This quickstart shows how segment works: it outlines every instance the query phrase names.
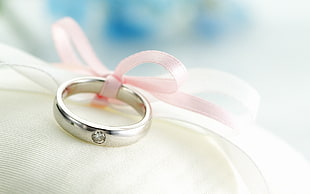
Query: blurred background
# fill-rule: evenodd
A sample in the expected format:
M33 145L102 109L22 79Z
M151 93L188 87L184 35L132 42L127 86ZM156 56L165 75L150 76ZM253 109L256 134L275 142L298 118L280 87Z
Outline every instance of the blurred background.
M304 155L310 162L310 1L306 0L190 0L87 0L29 0L25 1L15 0L0 0L0 42L26 51L46 61L59 62L51 38L50 27L53 22L65 16L69 16L77 20L85 31L95 49L98 56L106 65L112 68L123 58L129 55L142 50L156 49L170 53L180 59L188 68L195 67L207 67L229 72L245 80L255 87L261 95L262 101L258 119L259 125L283 139Z

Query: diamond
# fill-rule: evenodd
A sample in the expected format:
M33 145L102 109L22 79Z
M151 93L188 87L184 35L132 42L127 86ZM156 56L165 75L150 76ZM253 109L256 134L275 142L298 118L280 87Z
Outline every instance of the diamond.
M100 131L98 130L94 132L91 137L94 143L100 144L104 143L106 138L104 133L102 132L104 131Z

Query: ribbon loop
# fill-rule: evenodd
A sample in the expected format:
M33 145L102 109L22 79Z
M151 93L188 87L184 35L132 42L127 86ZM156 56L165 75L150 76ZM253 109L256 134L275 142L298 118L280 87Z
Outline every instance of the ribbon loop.
M79 57L77 57L76 50L86 64L90 66L90 70L94 70L91 72L96 75L100 75L105 74L108 70L101 62L97 57L83 31L80 27L72 18L66 17L53 24L52 28L53 34L53 38L56 49L63 63L70 65L75 65L80 68L84 66ZM75 47L75 50L72 46L72 43Z
M183 82L185 81L187 73L186 69L182 62L177 59L171 55L167 53L159 51L153 50L149 50L147 51L143 51L130 56L122 60L116 68L114 74L119 77L121 77L126 73L137 66L143 64L148 63L152 63L157 64L161 66L167 70L171 77L170 79L166 78L150 78L146 77L142 78L124 78L124 83L130 83L144 89L150 90L155 92L166 93L171 93L176 92Z

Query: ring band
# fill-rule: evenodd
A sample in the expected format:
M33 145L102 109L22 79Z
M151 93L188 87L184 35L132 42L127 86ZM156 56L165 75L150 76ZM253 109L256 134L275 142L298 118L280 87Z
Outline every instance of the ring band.
M70 111L64 103L64 99L72 95L80 93L99 93L104 85L106 81L104 78L96 77L82 77L65 82L58 88L54 103L54 115L55 119L62 128L74 136L82 140L98 145L113 147L128 145L137 141L146 134L151 123L151 108L149 102L142 95L126 86L122 85L117 94L116 99L126 103L134 108L143 118L138 122L130 125L122 126L107 126L90 122L79 117Z

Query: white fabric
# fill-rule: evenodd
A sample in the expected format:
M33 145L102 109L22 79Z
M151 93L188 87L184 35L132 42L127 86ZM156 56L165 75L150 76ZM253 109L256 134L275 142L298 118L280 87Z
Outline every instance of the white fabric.
M24 77L7 68L0 68L0 189L0 193L160 193L248 193L242 182L243 179L251 193L265 193L264 179L266 179L271 193L309 193L307 186L310 172L308 163L297 153L282 141L263 130L253 126L234 137L222 137L209 131L205 127L221 127L214 125L210 125L208 121L190 112L175 110L175 119L190 118L193 123L199 123L204 128L203 132L210 132L206 135L193 132L194 126L183 123L177 124L165 121L155 120L148 135L135 145L119 148L107 148L91 145L80 141L67 134L57 126L52 114L53 94L49 92L57 89L57 82L68 79L73 75L50 68L46 63L8 47L0 45L0 61L17 64L14 68L20 71L20 65L26 63L32 66L29 71L22 70ZM103 122L129 122L128 117L113 117L109 109L105 111L87 107L77 104L70 107L86 117ZM165 104L157 103L155 108L174 110ZM36 84L30 81L26 76L37 79Z
M171 124L158 121L154 122L147 136L134 145L118 148L109 148L96 146L77 140L60 129L54 119L52 111L53 96L34 92L14 91L1 89L0 94L1 105L0 112L1 117L0 122L0 193L204 193L208 192L217 193L236 193L237 188L235 176L228 161L212 140ZM93 120L114 119L101 110L99 116L97 111L87 113ZM22 79L16 82L26 88L32 87L31 83L23 83ZM9 76L9 71L2 71ZM86 107L80 107L84 111ZM115 123L120 122L115 119Z

